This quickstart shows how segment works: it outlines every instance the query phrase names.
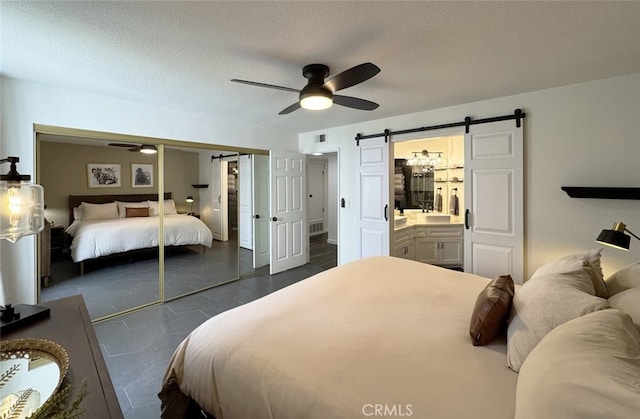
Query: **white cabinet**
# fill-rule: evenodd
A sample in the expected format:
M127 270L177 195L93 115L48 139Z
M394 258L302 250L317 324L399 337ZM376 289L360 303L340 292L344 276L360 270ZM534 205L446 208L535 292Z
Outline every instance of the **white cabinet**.
M396 231L395 236L395 240L393 256L407 259L414 260L414 249L413 228L409 227Z
M414 245L413 252L415 261L449 267L463 267L463 225L418 225L414 227Z

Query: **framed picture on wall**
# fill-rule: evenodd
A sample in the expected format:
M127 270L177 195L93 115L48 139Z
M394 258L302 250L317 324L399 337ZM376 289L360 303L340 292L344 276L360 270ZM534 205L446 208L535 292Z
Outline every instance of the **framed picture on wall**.
M89 163L87 166L88 188L121 187L121 164L105 163Z
M132 188L154 187L153 170L153 164L139 164L133 163L131 166L131 172L132 182L131 184Z

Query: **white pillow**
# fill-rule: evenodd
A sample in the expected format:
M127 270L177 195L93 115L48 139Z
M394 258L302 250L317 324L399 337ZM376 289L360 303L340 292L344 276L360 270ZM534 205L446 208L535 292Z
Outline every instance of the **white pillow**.
M589 314L566 323L549 333L531 353L522 366L517 381L515 419L566 418L595 419L624 419L640 417L640 334L626 314L612 309Z
M617 293L608 299L610 306L619 310L624 313L629 314L636 325L640 326L640 287L634 287Z
M149 206L148 201L134 202L128 202L116 201L118 208L119 218L126 218L126 208L145 208Z
M118 208L116 202L101 204L95 204L83 202L81 203L82 219L85 220L112 219L118 219Z
M543 275L551 273L564 273L574 271L582 267L589 266L593 268L590 272L596 295L603 298L607 298L608 294L607 285L604 280L601 264L601 256L602 248L598 248L587 252L573 254L562 257L552 261L540 267L531 277L531 280L538 275Z
M169 215L178 214L175 207L175 203L173 199L164 200L164 215ZM158 211L159 206L158 201L147 201L150 209L150 216L159 216L159 209Z
M80 206L74 207L73 210L73 215L74 221L82 221L83 219L82 208L81 204Z
M640 287L640 262L636 262L622 268L607 278L606 280L609 290L609 296L612 296L618 293L631 288Z
M571 272L557 274L551 273L533 277L523 285L515 293L512 305L511 319L507 331L507 365L513 370L517 372L533 348L554 328L568 321L594 311L600 310L609 307L607 300L594 295L591 268L587 266Z

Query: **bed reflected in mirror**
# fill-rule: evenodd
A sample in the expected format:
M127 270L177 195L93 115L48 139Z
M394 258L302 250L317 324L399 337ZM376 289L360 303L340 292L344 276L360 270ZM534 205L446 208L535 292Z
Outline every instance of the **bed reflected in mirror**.
M83 296L92 319L107 317L120 312L159 301L160 289L159 284L158 217L150 217L149 202L158 202L158 154L144 154L139 151L139 145L118 143L53 135L38 134L39 182L45 190L45 217L49 225L39 237L40 303L78 294Z
M38 237L38 303L78 294L83 295L92 320L98 320L148 305L162 302L239 279L243 275L256 273L254 256L265 252L254 252L256 236L262 247L266 239L268 264L268 235L260 236L266 222L268 230L268 210L255 220L253 202L256 184L268 207L268 164L258 167L259 181L254 180L254 161L266 162L267 151L260 158L212 145L150 139L46 126L47 132L36 132L37 181L45 188L45 216L48 226ZM247 187L251 192L248 199L240 198L240 181L243 175L253 183ZM241 247L240 236L250 230L251 246ZM240 214L242 204L250 203L248 219ZM141 153L143 143L150 145L156 154ZM251 171L246 172L243 158L250 162Z

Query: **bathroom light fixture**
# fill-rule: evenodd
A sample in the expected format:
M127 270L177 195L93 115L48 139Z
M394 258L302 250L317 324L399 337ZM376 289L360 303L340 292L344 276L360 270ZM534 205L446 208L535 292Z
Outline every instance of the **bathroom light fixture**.
M23 236L35 234L43 230L44 226L44 192L41 186L30 182L32 176L18 174L17 169L18 157L9 157L0 160L0 164L5 163L10 163L10 169L8 173L0 176L0 239L4 239L13 243Z
M423 150L420 152L412 152L413 156L407 159L407 165L412 166L435 166L442 162L442 156L443 152L430 152L427 150Z
M157 153L157 149L156 146L147 144L144 144L140 146L140 152L146 154L155 154Z
M615 222L612 229L610 230L605 229L599 234L596 240L599 243L603 244L622 250L628 251L630 244L630 236L624 233L627 232L640 241L640 237L628 230L623 222Z

